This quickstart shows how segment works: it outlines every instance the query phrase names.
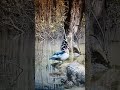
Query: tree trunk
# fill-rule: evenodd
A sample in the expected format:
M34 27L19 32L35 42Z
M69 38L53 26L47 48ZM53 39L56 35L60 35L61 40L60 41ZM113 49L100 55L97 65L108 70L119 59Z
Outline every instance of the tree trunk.
M81 24L82 16L83 18L84 6L84 0L66 0L65 5L69 7L67 8L69 8L67 13L66 14L67 17L64 23L64 27L66 35L67 40L68 38L68 43L70 47L71 51L72 53L73 51L73 47L75 47L74 44L75 46L74 37L74 36L76 33L80 28L79 28Z

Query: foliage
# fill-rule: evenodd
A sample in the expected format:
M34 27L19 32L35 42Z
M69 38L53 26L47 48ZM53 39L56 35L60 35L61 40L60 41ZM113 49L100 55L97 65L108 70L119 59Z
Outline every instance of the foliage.
M57 1L53 0L35 0L35 15L36 29L37 31L48 30L55 32L53 31L55 31L60 27L62 27L64 22L66 10L65 8L66 6L64 4L64 0L55 0Z

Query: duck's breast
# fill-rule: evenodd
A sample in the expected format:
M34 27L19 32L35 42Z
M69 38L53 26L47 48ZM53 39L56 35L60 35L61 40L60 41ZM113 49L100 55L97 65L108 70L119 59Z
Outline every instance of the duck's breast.
M74 57L79 57L80 55L81 54L75 53L74 52Z
M69 58L69 54L65 53L60 55L61 60L65 60Z

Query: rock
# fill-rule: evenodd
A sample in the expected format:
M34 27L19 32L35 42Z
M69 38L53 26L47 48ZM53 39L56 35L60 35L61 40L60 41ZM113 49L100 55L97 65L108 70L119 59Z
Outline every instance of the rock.
M85 81L85 67L81 64L80 64L77 62L73 62L69 64L66 69L66 81L65 79L61 81L65 81L64 82L65 85L70 87L73 86L79 86L83 85L84 87ZM74 85L68 84L72 82L72 83Z

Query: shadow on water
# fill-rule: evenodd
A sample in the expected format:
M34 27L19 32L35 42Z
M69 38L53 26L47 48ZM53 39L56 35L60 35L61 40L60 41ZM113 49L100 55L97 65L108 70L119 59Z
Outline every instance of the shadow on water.
M92 79L92 81L91 88L95 90L120 90L120 77L119 79L120 71L120 66L116 66L116 64L114 67L114 65L109 69L103 70L102 72L96 73Z

